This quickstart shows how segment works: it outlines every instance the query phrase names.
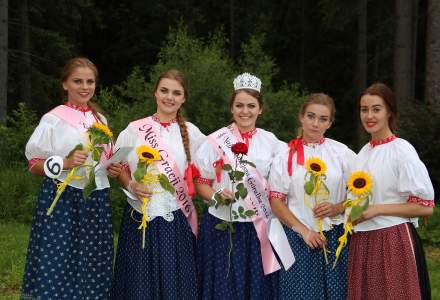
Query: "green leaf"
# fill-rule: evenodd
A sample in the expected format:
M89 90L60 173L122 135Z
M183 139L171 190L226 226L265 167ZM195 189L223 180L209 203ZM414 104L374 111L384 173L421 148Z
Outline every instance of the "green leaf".
M232 210L232 215L234 215L234 217L239 215L237 213L235 210Z
M352 222L360 218L364 210L362 206L353 206L351 212L351 218Z
M224 221L223 222L216 224L215 229L222 231L225 231L228 227L228 223Z
M244 211L244 207L243 206L239 206L238 209L239 214L242 214Z
M210 207L215 206L217 202L216 201L211 199L211 200L208 201L207 206Z
M226 222L227 226L228 226L231 233L234 233L235 231L233 225L233 223L231 222Z
M134 177L137 182L141 182L143 178L146 174L147 172L145 168L137 168L133 175L134 175Z
M228 172L233 170L230 164L225 164L223 167L224 170Z
M97 147L93 149L92 154L92 160L94 161L98 161L100 160L103 149L101 147Z
M242 179L244 176L244 172L240 171L235 171L234 170L233 175L236 181L238 181L242 180Z
M307 181L304 185L304 189L306 193L306 194L311 195L313 191L315 186L313 182L311 181L313 180L311 180Z
M251 217L255 215L257 213L253 210L246 210L244 213L247 217Z
M245 199L248 194L248 192L246 188L241 188L243 189L238 190L239 196L243 199Z
M254 168L256 168L256 165L250 161L244 160L243 161L243 162L253 167Z
M95 175L92 168L92 170L89 173L89 178L88 182L83 190L83 195L85 200L87 200L87 199L92 192L96 189L95 179Z
M168 179L166 175L161 173L161 174L158 175L158 178L159 182L163 189L173 194L175 193L175 189L171 184Z
M68 158L77 150L83 150L83 146L80 142L80 144L78 144L70 151L66 157L67 158Z
M219 195L221 194L217 193L214 195L214 199L218 202L222 202L223 200L223 198Z
M236 191L234 195L235 195L235 199L237 199L237 201L240 197L240 192L238 191Z

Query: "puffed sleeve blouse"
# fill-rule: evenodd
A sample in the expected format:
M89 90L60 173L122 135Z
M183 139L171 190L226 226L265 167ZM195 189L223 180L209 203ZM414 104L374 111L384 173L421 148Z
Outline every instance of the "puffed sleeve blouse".
M68 123L49 111L41 119L27 143L25 153L31 168L37 162L46 159L51 156L57 155L65 158L75 146L79 144L86 145L86 134ZM99 121L107 124L105 117L100 114L98 119L92 111L83 112L72 107L67 106L71 114L83 114L87 123L85 126L90 126L95 122ZM72 180L69 185L76 188L83 189L88 181L87 173L85 168L78 168L76 175L81 176L83 179L76 180ZM96 174L95 181L98 189L109 188L109 182L105 173ZM63 170L58 180L64 181L67 175L70 170ZM86 165L92 163L90 154L86 161Z
M263 177L267 179L273 159L279 151L284 151L287 147L286 143L278 140L274 134L258 127L250 140L247 159L255 164L257 169ZM197 151L195 161L201 175L199 182L210 184L215 191L221 188L226 188L232 191L232 184L227 173L224 171L221 172L221 179L219 183L216 178L216 173L215 164L220 158L219 154L207 139ZM209 213L217 218L228 221L230 220L229 211L229 207L221 206L217 208L213 207L209 207ZM246 207L244 200L240 199L233 204L232 209L236 211L240 205ZM244 219L240 218L233 221L244 222L251 222L250 218Z
M390 138L377 142L370 142L363 147L358 154L355 166L355 170L361 170L369 173L373 177L372 196L369 204L394 204L410 202L428 206L434 206L434 190L427 170L413 146L407 141L403 139L392 136ZM393 216L379 216L363 222L355 226L355 231L366 231L384 228L400 224L411 221L417 226L417 218L408 218Z
M288 172L288 163L289 149L288 149L276 156L270 171L269 181L271 186L271 195L277 198L286 200L289 210L308 228L317 231L318 227L311 208L307 204L305 200L305 193L304 188L306 167L297 163L297 151L292 158L292 175L290 176ZM326 165L327 169L325 183L330 191L328 201L334 204L344 201L346 196L346 182L356 155L344 144L328 138L324 138L319 143L313 144L308 144L303 142L304 154L304 163L311 157L319 157ZM343 222L342 215L331 218L325 218L323 224L323 230L329 230L332 224L338 225Z
M167 146L176 164L180 174L183 178L185 170L187 166L187 160L182 140L180 128L176 120L173 120L165 126L153 115L154 125L154 130L160 137ZM168 221L174 220L171 212L180 209L175 199L175 196L166 191L162 191L153 195L151 200L148 204L147 211L150 221L159 215ZM128 165L132 177L137 168L138 158L136 151L136 147L146 144L138 136L134 127L128 125L119 135L115 147L117 149L126 146L130 146L134 148L128 155L125 161ZM193 160L196 151L204 140L205 136L193 123L186 122L189 138L190 152Z

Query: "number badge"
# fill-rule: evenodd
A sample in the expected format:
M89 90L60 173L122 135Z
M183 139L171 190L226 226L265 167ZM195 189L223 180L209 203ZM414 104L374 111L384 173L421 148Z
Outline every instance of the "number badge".
M44 171L46 175L50 178L55 179L59 177L60 176L63 169L63 158L59 156L52 156L45 160L44 165Z

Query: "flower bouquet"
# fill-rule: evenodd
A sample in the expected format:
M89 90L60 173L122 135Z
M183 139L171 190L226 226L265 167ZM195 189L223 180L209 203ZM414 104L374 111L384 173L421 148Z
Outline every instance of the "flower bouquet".
M232 205L241 198L243 200L248 196L248 192L243 182L244 172L238 169L239 165L247 164L255 168L255 165L251 162L244 159L243 156L247 154L248 148L245 143L238 142L238 143L232 145L231 150L235 155L235 166L233 167L229 164L223 164L222 169L227 172L232 184L232 191L234 194L234 199L225 199L221 197L219 192L215 193L212 199L208 202L208 206L217 208L220 206L225 206L229 207L229 221L225 221L223 220L214 227L218 230L223 231L229 230L229 243L227 276L228 276L231 262L231 255L233 246L232 237L234 232L233 221L242 218L244 219L249 218L255 215L255 211L252 209L246 209L243 205L238 206L237 210L232 209Z
M314 157L310 157L306 162L306 172L304 178L305 183L304 188L305 193L304 196L304 200L307 206L312 209L317 205L324 201L328 201L330 192L324 181L326 178L326 165L320 158ZM323 225L323 219L319 218L315 220L318 226L321 237L325 240L326 238L324 234ZM329 251L324 244L323 249L324 257L327 265L328 263L328 259L327 254Z
M352 173L347 183L347 187L348 191L351 195L355 196L355 199L347 199L343 204L345 209L344 226L344 232L342 236L338 238L339 244L335 254L336 258L334 263L333 268L335 267L341 252L344 247L348 241L348 234L352 234L353 222L360 218L363 212L368 209L369 204L371 196L371 191L373 183L372 177L367 173L363 171L357 171Z
M141 145L136 150L138 157L137 167L134 173L134 177L135 181L146 186L151 194L155 194L160 193L164 190L174 194L175 190L165 174L159 172L159 171L154 163L160 159L160 155L158 151L146 145ZM143 231L142 234L142 248L145 248L145 237L148 220L147 206L151 199L148 197L143 197L139 200L142 202L141 207L142 219L138 229Z
M112 154L111 148L113 144L113 135L109 128L104 124L96 122L90 126L86 132L87 140L86 146L79 144L72 149L67 156L68 157L73 154L74 151L79 150L84 150L91 154L92 161L93 161L91 165L85 165L74 167L70 170L65 179L65 180L57 185L56 195L51 205L47 211L47 215L51 215L61 195L72 180L80 180L84 177L76 175L77 168L85 168L88 175L88 182L83 190L85 200L96 187L95 184L95 177L94 168L97 166L106 147L110 146L110 151L106 154L108 159Z

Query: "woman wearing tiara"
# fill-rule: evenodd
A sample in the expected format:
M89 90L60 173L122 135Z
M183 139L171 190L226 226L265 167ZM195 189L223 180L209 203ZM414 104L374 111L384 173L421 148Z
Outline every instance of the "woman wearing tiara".
M279 299L346 299L347 265L347 247L340 255L339 260L334 268L335 254L338 244L338 239L344 231L343 219L341 215L344 211L343 203L346 196L345 186L355 154L346 145L324 136L325 132L333 124L335 113L335 107L332 98L323 93L314 93L309 96L300 108L299 117L302 132L300 136L289 143L289 148L279 153L275 159L270 170L271 200L272 208L275 214L285 226L286 233L295 255L296 261L288 271L279 271Z
M185 121L181 114L182 106L188 99L187 81L183 74L176 70L169 70L161 75L157 80L154 91L158 111L153 115L130 123L128 127L120 133L115 147L129 146L134 148L125 159L129 167L121 173L119 180L129 191L140 199L150 198L146 209L148 220L143 244L143 232L139 229L143 215L127 204L123 216L118 242L112 298L116 300L125 299L197 299L197 282L195 252L195 240L197 233L197 215L191 198L194 194L193 178L194 168L191 159L205 137L195 125ZM155 164L161 173L165 174L176 192L172 193L164 189L155 194L143 184L137 182L135 173L140 158L154 158L153 150L158 152L159 160ZM144 152L138 150L146 148ZM134 207L139 200L135 200Z
M202 218L200 235L198 243L198 267L200 286L200 299L276 299L276 292L273 288L276 277L273 273L279 266L271 247L266 231L267 221L271 214L268 199L268 186L266 180L274 155L286 147L285 143L278 140L274 134L256 127L256 122L263 109L263 98L260 92L261 80L247 72L238 76L234 81L234 91L230 98L230 109L233 119L233 123L211 134L196 153L196 162L201 175L197 183L197 189L202 198L208 201L209 208ZM236 177L233 172L239 170L245 176L241 179ZM243 185L239 187L242 182L247 191L247 196L243 198ZM248 161L254 164L240 164L239 161Z
M428 274L422 245L414 226L417 225L417 217L427 216L433 213L434 201L434 190L426 168L411 144L395 135L398 109L397 102L390 88L381 83L375 83L366 89L359 98L360 117L363 127L371 136L371 141L362 148L358 154L355 166L357 170L365 171L372 177L372 183L370 204L356 223L349 250L348 277L348 299L431 299Z

